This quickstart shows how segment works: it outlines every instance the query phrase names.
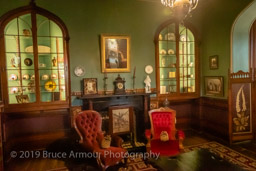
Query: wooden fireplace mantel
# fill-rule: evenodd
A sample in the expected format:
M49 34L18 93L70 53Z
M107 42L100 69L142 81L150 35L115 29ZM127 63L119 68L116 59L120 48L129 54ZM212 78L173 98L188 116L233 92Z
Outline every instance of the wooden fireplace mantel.
M102 95L99 94L95 95L88 95L82 96L77 98L83 101L82 110L95 110L104 115L108 114L109 107L116 106L120 106L124 105L125 106L129 106L133 107L135 115L137 131L137 135L144 135L144 131L147 126L150 125L149 121L148 112L150 108L150 95L157 94L155 93L126 93L128 94L116 95L112 94Z
M120 99L119 103L117 104L113 104L109 106L116 105L120 105L125 104L127 105L126 99L128 99L131 97L141 96L143 97L144 105L143 104L144 109L145 121L148 122L148 113L150 102L150 95L155 94L157 93L153 92L151 93L130 93L118 95L112 94L104 95L100 94L92 95L85 95L77 98L83 101L83 109L96 110L98 110L94 108L94 102L95 102L101 99L105 99L109 101L113 100L114 99ZM132 104L127 104L130 105Z

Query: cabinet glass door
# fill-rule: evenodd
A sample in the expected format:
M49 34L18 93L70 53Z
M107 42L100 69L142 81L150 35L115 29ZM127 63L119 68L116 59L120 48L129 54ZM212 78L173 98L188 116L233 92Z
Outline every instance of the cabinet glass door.
M163 27L159 33L158 38L158 66L159 89L160 95L169 94L175 96L182 94L189 93L196 93L196 67L195 60L196 62L195 49L195 39L193 33L186 27L177 23L173 22Z
M159 37L159 55L160 85L160 94L163 94L174 93L177 91L176 66L176 43L175 24L170 24L164 29L160 32Z
M18 17L9 22L5 28L4 32L5 42L6 67L8 83L8 94L9 104L26 103L32 103L36 101L35 82L34 83L35 78L34 53L27 53L26 47L30 46L33 47L32 29L31 18L31 14L27 14Z
M179 28L179 70L180 76L179 74L180 82L180 92L183 93L188 93L195 92L195 44L194 37L190 30L189 30L185 27L180 25Z
M52 21L45 17L37 14L37 32L38 54L38 60L40 89L40 100L43 102L61 101L65 101L66 99L65 77L64 66L65 66L63 40L63 36L62 31L59 26Z
M32 103L39 101L43 102L62 101L66 101L66 84L65 75L64 44L63 33L59 26L51 20L43 16L36 14L36 20L32 22L33 14L29 13L15 18L7 24L4 31L5 45L5 56L8 92L9 104Z

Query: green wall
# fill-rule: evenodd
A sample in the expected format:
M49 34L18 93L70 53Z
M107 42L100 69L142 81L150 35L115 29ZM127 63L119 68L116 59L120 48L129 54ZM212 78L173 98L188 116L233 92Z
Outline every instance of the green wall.
M100 40L100 34L104 33L121 34L126 34L131 36L131 73L121 73L121 76L126 78L126 89L132 88L132 79L133 69L136 65L136 88L144 88L144 81L146 74L144 71L144 67L149 64L155 66L155 49L154 38L156 30L160 24L171 18L171 13L169 9L161 5L160 0L130 0L126 1L122 0L77 0L73 1L67 0L36 0L38 6L50 11L62 19L68 28L70 37L70 49L71 91L81 91L81 77L76 77L73 73L74 68L78 65L84 66L86 70L85 78L98 77L98 89L103 90L103 74L101 73ZM232 24L239 13L251 0L236 1L232 0L199 0L198 8L192 12L193 16L188 19L194 26L198 33L197 34L200 40L199 49L200 49L201 87L203 88L203 77L212 75L217 76L224 76L225 86L225 99L227 96L227 75L229 66L230 50L230 33ZM6 12L15 8L29 4L29 1L12 0L8 1L0 1L0 16ZM209 70L209 63L208 58L212 55L219 55L219 70ZM113 90L113 81L118 73L113 74L108 74L108 89ZM155 78L155 71L150 75L152 82L152 88L156 87ZM72 105L78 105L81 103L73 98ZM201 94L204 94L203 89Z
M219 98L228 98L228 70L230 67L230 38L232 26L236 18L239 14L251 1L251 0L236 1L232 0L227 0L223 1L219 0L208 0L206 5L204 9L202 9L201 14L203 16L201 22L202 22L201 33L200 58L201 56L201 95L205 96L204 95L204 76L224 76L224 97ZM215 70L209 70L209 56L213 55L219 55L219 69Z
M247 73L249 70L249 35L251 26L255 20L256 16L255 10L256 8L256 1L254 1L246 8L242 12L238 17L235 23L234 23L232 35L232 66L233 72L238 72L236 71L242 70Z

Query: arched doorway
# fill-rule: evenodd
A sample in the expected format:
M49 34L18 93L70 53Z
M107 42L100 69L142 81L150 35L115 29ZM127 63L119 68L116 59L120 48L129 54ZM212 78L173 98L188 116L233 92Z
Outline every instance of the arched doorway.
M256 5L255 1L242 11L235 21L232 28L231 37L231 67L229 77L229 128L230 142L245 140L255 140L256 135L255 112L256 106L255 104L256 100L256 96L254 95L256 91L255 73L256 67L256 23L254 22L256 17L255 11Z

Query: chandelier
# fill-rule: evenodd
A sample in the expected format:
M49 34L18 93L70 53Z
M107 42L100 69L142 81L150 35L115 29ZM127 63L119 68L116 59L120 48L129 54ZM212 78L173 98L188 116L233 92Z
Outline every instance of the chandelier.
M193 10L197 7L198 1L199 0L161 0L161 3L166 6L172 8L173 8L174 12L175 15L179 18L183 19Z

